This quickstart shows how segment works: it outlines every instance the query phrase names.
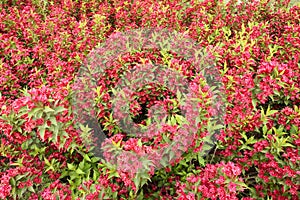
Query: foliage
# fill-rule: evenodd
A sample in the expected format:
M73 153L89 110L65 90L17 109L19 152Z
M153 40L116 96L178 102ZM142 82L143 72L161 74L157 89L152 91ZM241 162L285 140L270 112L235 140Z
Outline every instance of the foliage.
M92 0L3 0L0 6L0 89L0 199L187 199L298 199L300 188L300 158L299 153L300 137L300 50L300 6L289 6L289 1L242 1L232 0L226 1L208 0L200 1L166 0L104 1ZM216 146L206 157L201 156L202 145L209 126L208 122L211 94L207 92L205 80L196 73L191 63L172 52L165 52L154 49L128 53L115 60L104 74L99 74L98 88L95 92L95 107L99 124L108 138L107 142L113 144L111 151L125 150L123 168L96 157L83 141L83 135L88 135L91 129L76 122L72 108L72 85L77 72L89 53L108 37L121 31L134 29L140 27L162 27L189 34L203 48L212 49L225 88L226 106L225 125L218 136ZM168 115L162 130L150 139L142 139L124 134L116 123L112 113L112 101L113 89L124 72L137 65L151 63L161 64L177 70L185 76L191 85L195 85L194 90L200 105L199 112L202 120L191 143L178 160L167 159L163 167L155 170L151 163L151 159L139 160L133 163L143 165L143 171L125 170L132 165L131 154L144 154L156 148L161 148L180 133L178 129L184 124L179 109L182 102L177 94L160 85L147 85L134 92L129 114L138 125L147 125L147 109L157 103L163 106ZM156 159L165 159L160 154Z

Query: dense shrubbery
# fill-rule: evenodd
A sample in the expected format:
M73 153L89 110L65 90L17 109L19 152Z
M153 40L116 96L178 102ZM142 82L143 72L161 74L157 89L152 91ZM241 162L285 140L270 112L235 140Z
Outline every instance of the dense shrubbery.
M0 6L0 105L1 109L0 126L0 199L96 199L271 199L298 199L300 187L300 157L299 153L300 137L300 45L300 6L288 7L288 2L250 1L239 3L235 0L231 0L227 3L213 0L198 1L164 0L131 1L63 0L4 0ZM216 60L225 87L227 102L224 128L218 136L218 143L211 153L203 158L198 156L201 149L201 139L205 133L205 122L190 147L176 162L157 170L151 169L147 172L139 174L131 174L107 162L101 161L90 152L82 140L82 135L88 134L88 129L82 126L78 129L71 106L73 90L72 85L77 71L91 50L115 32L144 27L157 27L157 26L187 33L203 47L213 47ZM203 89L205 84L200 77L195 77L191 64L177 57L170 52L167 56L157 50L125 54L112 64L113 68L100 75L96 101L99 123L111 141L119 148L138 153L164 143L177 133L178 123L171 122L165 125L160 134L148 141L128 136L121 132L111 115L111 91L123 71L137 63L152 61L161 64L169 64L173 69L183 68L183 74L199 87L199 100L207 95ZM131 114L136 117L139 112L144 112L139 105L151 107L157 100L168 110L175 109L178 102L168 100L177 97L165 88L156 86L149 86L136 92L134 101L131 106ZM144 123L143 119L136 118L140 123Z

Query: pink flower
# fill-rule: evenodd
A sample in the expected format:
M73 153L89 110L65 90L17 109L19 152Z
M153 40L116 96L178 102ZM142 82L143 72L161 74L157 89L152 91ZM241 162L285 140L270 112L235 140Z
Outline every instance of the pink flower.
M236 184L231 182L230 182L227 187L228 187L229 191L233 193L237 192L236 191Z

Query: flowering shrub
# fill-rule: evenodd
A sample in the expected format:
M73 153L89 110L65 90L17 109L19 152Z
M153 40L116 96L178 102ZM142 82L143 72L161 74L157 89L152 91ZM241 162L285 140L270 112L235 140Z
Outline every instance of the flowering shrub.
M300 137L300 49L300 10L299 5L290 6L288 1L218 1L214 0L194 1L167 0L157 1L148 0L144 1L48 0L4 0L0 7L0 148L0 199L208 199L298 199L300 188L300 157L299 153ZM85 143L84 138L91 132L91 128L77 122L72 105L74 78L90 52L109 37L123 31L148 27L160 27L186 34L198 42L199 46L212 51L225 88L226 104L225 125L216 137L217 141L212 151L203 156L203 142L208 130L212 96L207 89L207 82L196 72L192 63L173 52L166 52L155 49L126 53L114 60L103 74L99 74L94 100L98 123L108 139L104 142L113 144L110 151L124 151L121 168L106 160L98 158ZM132 154L146 154L156 148L162 148L176 136L184 133L178 131L183 126L180 99L177 94L162 85L150 84L140 88L132 94L129 114L136 124L147 125L149 107L160 104L169 115L161 130L149 138L136 137L123 133L112 112L114 89L124 72L132 69L137 65L156 63L179 71L188 81L202 110L198 113L202 120L183 153L171 162L166 161L161 168L154 169L149 160L164 160L159 154L148 160L133 160ZM141 164L143 171L134 171L125 167Z

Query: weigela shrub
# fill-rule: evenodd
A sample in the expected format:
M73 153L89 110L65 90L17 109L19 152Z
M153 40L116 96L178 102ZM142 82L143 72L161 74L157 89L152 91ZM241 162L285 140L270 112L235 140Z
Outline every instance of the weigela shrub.
M218 1L214 0L194 1L156 1L148 0L144 1L48 0L3 0L0 6L0 142L0 199L207 199L298 199L300 188L300 158L299 153L300 137L300 67L299 63L300 47L299 5L291 6L288 1ZM206 135L210 113L210 97L204 77L195 75L193 64L172 52L162 52L156 49L125 53L118 60L114 60L105 72L99 75L94 99L98 122L114 149L124 151L121 168L112 163L97 158L82 140L91 132L89 127L77 123L72 108L72 87L77 72L90 52L111 35L122 31L147 27L161 27L187 34L203 48L212 49L225 88L226 102L226 111L223 128L217 136L217 144L208 155L202 156L203 139ZM162 85L148 84L133 93L129 113L135 123L146 126L150 106L161 105L169 116L162 129L150 138L139 138L127 135L121 130L112 113L113 91L123 73L140 64L148 64L152 62L180 71L194 89L202 111L202 120L183 153L170 163L166 162L163 167L155 169L148 160L162 160L161 154L142 161L134 160L133 153L146 156L156 148L163 148L180 133L180 101L174 92ZM146 170L138 172L130 169L135 165L140 165Z

